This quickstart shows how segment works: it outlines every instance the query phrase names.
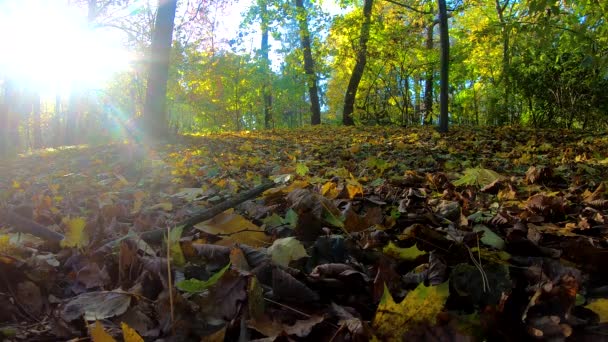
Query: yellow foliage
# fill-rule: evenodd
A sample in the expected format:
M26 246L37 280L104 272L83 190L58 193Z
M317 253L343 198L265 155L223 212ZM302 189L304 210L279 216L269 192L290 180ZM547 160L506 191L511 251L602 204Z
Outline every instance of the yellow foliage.
M599 323L604 323L608 322L608 299L605 298L601 298L596 300L585 306L586 308L591 310L595 312L595 313L599 315Z
M233 211L233 209L229 209L211 219L196 225L194 227L208 234L221 236L222 240L217 243L220 245L231 245L234 243L243 243L255 247L260 247L269 245L270 241L270 237L265 234L264 230Z
M426 254L426 252L419 250L415 245L411 247L407 248L403 248L396 246L393 242L389 241L389 242L383 249L383 253L396 259L407 261L411 261L422 255Z
M447 282L437 286L433 286L427 287L423 284L418 285L418 287L407 294L406 298L400 303L395 303L389 291L385 285L384 293L379 304L372 324L376 331L377 336L384 341L402 341L405 333L418 326L425 323L432 325L436 324L436 317L443 309L446 300L449 295L449 283Z
M103 326L100 321L96 321L94 326L90 329L91 340L94 342L116 342L116 340L109 334L105 331Z
M330 199L334 199L337 198L340 192L337 187L336 183L330 181L330 182L325 183L321 188L321 195L322 195Z
M125 323L121 323L121 327L123 334L123 338L124 342L143 342L144 340L136 331Z
M350 199L354 199L357 195L359 195L363 196L363 187L351 174L351 179L347 181L346 187L347 189L348 195Z
M67 229L66 232L65 237L60 243L61 247L71 247L82 248L88 245L89 241L89 237L84 230L86 223L85 219L81 217L71 218L64 218L63 222Z

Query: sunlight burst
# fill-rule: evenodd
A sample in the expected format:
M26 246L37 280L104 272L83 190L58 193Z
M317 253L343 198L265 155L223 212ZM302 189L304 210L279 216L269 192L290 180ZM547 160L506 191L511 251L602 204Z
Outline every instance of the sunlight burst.
M0 46L5 47L0 57L0 74L24 85L38 88L44 91L63 92L75 87L99 87L115 73L127 69L130 58L126 51L121 45L120 36L111 31L91 28L86 21L86 13L64 6L58 1L24 0L20 1L0 1L0 37Z

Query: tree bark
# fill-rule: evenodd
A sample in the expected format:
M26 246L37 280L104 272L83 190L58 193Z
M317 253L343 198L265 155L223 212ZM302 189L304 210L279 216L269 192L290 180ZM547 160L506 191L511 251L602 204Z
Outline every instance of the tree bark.
M263 92L264 108L264 124L266 129L271 128L272 118L272 100L270 78L271 75L270 70L269 47L269 15L267 7L267 0L258 0L258 5L260 9L260 25L262 37L261 38L261 55L263 63L264 73L264 80L262 92Z
M314 61L312 55L310 34L309 30L306 10L303 3L303 0L295 0L296 6L296 16L299 26L300 39L304 57L304 67L307 78L307 82L309 90L309 95L311 103L311 125L317 125L321 123L320 112L320 104L318 91L317 78L314 68Z
M31 95L32 109L32 119L33 117L32 123L33 127L32 131L33 139L33 148L38 149L42 147L41 119L41 103L40 94L38 91L34 91Z
M0 158L4 158L8 155L9 137L8 125L9 121L9 111L10 89L10 82L5 82L3 86L3 92L2 96L3 100L0 104Z
M164 139L168 137L169 132L166 111L166 98L168 75L173 31L177 0L159 0L159 5L155 21L155 25L152 37L151 48L148 60L149 71L145 97L143 124L148 139Z
M425 124L432 124L433 102L433 94L434 72L434 68L432 64L433 63L429 63L426 75L425 83L424 106L425 104L424 118L423 120ZM431 54L434 48L433 33L435 22L428 25L427 31L426 44L426 48L429 54Z
M353 119L354 106L356 99L356 94L365 69L367 57L367 44L370 36L371 18L373 4L373 0L365 0L363 8L363 21L360 32L359 49L357 53L356 61L346 92L344 101L343 116L342 120L344 125L354 125L354 117Z
M446 134L448 130L448 99L449 77L449 40L447 8L445 0L438 0L439 11L440 43L441 47L440 70L440 114L438 131Z
M0 157L7 157L16 153L19 145L19 116L17 112L19 94L13 81L7 78L4 84L4 88L3 101L0 105Z
M503 47L502 66L502 74L501 79L503 82L504 88L504 106L503 111L507 111L506 117L513 123L513 118L511 115L511 99L510 69L510 53L509 49L510 41L510 33L504 15L506 8L509 4L509 0L506 0L502 6L499 0L495 0L495 6L501 27L501 35ZM504 124L507 118L503 118L501 113L501 120L500 124Z

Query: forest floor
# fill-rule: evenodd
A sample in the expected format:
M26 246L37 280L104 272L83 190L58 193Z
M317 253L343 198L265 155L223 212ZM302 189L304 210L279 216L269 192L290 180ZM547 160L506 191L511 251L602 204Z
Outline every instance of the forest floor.
M94 341L126 340L203 341L395 341L608 340L608 136L562 130L534 130L517 127L485 128L454 128L445 136L429 128L343 127L316 127L307 129L215 134L182 138L172 145L144 146L131 143L37 151L0 165L0 338L9 341L56 341L90 337Z

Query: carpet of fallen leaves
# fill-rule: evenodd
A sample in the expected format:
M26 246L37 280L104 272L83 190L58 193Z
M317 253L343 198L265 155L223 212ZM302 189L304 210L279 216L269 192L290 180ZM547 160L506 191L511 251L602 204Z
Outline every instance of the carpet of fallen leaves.
M308 341L473 341L552 340L601 341L608 337L608 137L581 132L515 128L455 128L443 136L431 129L319 127L290 131L228 133L182 138L172 145L146 146L130 143L40 151L1 163L0 175L0 337L8 341L55 341L90 337L94 341ZM190 228L179 225L195 214L271 181L271 189ZM155 229L168 232L162 239L142 234Z

